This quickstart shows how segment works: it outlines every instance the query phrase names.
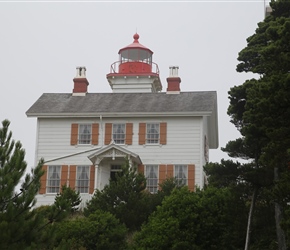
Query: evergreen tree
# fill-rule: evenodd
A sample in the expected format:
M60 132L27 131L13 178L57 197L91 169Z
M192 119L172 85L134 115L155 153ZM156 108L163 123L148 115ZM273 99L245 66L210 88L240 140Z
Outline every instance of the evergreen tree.
M110 179L109 185L106 185L103 190L96 190L94 195L91 200L87 204L87 206L84 211L85 217L97 210L107 211L114 215L118 219L127 226L128 229L133 230L138 229L145 220L146 220L150 213L148 210L150 206L149 194L145 191L146 185L146 180L143 174L137 172L136 166L130 166L128 160L127 160L125 165L122 166L122 171L118 173L115 180Z
M24 249L37 239L39 226L41 222L40 218L32 209L32 208L36 201L35 197L40 187L40 179L43 174L42 168L43 162L42 159L35 168L31 170L30 174L25 174L27 167L25 160L25 151L19 141L15 142L12 138L12 133L9 129L10 122L8 120L4 120L0 129L0 233L0 241L1 249Z
M66 215L71 215L75 213L79 208L79 206L82 200L81 199L79 192L77 192L71 188L66 186L67 185L63 185L60 193L57 194L55 198L55 203L54 201L53 207L55 207L55 211L56 210L63 214L62 216L58 215L61 217Z
M186 186L179 189L174 189L172 193L163 200L162 205L157 208L157 211L150 216L148 223L143 225L140 232L136 233L134 240L134 249L187 249L240 249L240 242L236 241L236 234L237 230L232 230L235 225L236 207L233 197L227 188L219 188L209 187L204 190L198 190L195 192L190 192Z
M233 87L229 92L230 98L230 104L228 112L233 122L241 133L242 137L242 151L247 153L248 157L254 159L256 170L263 169L267 176L274 177L269 185L275 188L281 180L279 176L286 171L289 159L290 137L290 124L289 119L284 119L290 115L290 79L289 75L290 61L290 2L286 0L278 0L276 1L271 1L272 13L262 22L258 24L255 34L247 39L247 46L239 53L237 69L238 72L250 72L259 74L259 79L254 79L248 80L242 85ZM284 232L281 227L283 211L283 205L279 200L274 197L273 201L275 209L276 231L279 249L286 249L286 241ZM236 148L227 144L226 151L237 155ZM256 174L256 180L260 183L264 181Z

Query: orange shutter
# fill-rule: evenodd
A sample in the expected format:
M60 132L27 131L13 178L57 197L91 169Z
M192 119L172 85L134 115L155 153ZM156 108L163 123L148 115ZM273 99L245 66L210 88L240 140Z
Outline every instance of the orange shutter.
M166 178L167 173L165 172L167 172L166 169L166 165L160 165L159 168L159 184L163 184L162 183Z
M47 167L48 167L47 165L43 165L42 168L43 171L44 169L44 173L41 177L40 181L41 185L39 190L39 194L44 194L46 193L46 189L47 175Z
M165 177L170 178L172 178L174 176L173 173L173 165L167 165L167 176Z
M105 142L104 140L105 145L106 145L110 144L112 137L112 123L106 123L105 126Z
M126 140L125 144L130 145L132 145L133 129L133 123L127 123L126 126Z
M89 189L89 193L92 194L94 193L94 188L95 190L94 186L95 176L95 167L93 164L90 168L90 174Z
M139 145L143 145L145 144L145 140L146 136L145 138L146 132L146 123L139 123Z
M188 165L188 187L190 191L194 191L195 189L195 165Z
M71 124L71 145L77 145L78 141L78 124Z
M75 189L76 179L76 165L70 165L70 169L69 180L69 186L73 189Z
M167 143L167 123L163 122L161 123L160 124L160 144L166 145L165 144Z
M99 128L99 124L97 123L93 123L92 126L92 145L98 145Z
M140 164L138 166L138 173L140 173L144 174L144 165Z
M61 170L61 183L60 189L61 191L61 187L64 185L67 185L68 171L68 165L62 165Z

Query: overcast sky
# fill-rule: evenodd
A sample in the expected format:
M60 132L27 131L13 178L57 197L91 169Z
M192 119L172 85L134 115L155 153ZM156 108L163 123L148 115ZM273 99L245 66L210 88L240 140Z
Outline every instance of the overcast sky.
M240 137L234 126L230 123L227 115L228 101L228 92L231 87L241 84L254 75L237 73L236 69L238 52L246 46L246 39L255 32L258 23L264 19L264 1L194 1L172 2L95 2L91 1L67 2L25 2L15 1L8 2L0 1L0 25L1 29L0 50L0 70L1 74L0 85L0 120L9 119L11 123L10 128L13 133L13 138L21 141L26 151L26 160L29 166L34 165L34 158L36 138L36 118L27 118L25 113L32 104L44 93L71 93L77 66L86 66L89 84L89 92L111 92L106 76L112 63L118 60L118 53L119 49L133 42L133 36L136 31L140 34L139 42L154 51L153 61L159 65L161 81L165 92L167 87L166 78L169 73L169 66L174 65L179 66L179 75L181 79L181 91L218 91L219 149L215 150L210 150L210 161L216 162L229 157L220 150L230 140Z

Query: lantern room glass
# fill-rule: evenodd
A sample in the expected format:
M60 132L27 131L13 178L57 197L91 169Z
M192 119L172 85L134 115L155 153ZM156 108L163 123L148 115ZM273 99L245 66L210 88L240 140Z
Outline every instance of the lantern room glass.
M131 62L141 62L152 65L152 54L149 52L145 50L137 49L126 49L128 50L123 50L120 54L120 63Z

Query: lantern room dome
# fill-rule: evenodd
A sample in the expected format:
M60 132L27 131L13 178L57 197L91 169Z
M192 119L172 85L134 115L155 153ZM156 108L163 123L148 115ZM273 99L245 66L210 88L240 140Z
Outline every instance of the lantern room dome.
M124 58L134 60L143 60L152 57L153 51L150 50L150 49L139 43L139 34L135 33L133 36L134 42L125 47L120 49L119 52L121 58Z

